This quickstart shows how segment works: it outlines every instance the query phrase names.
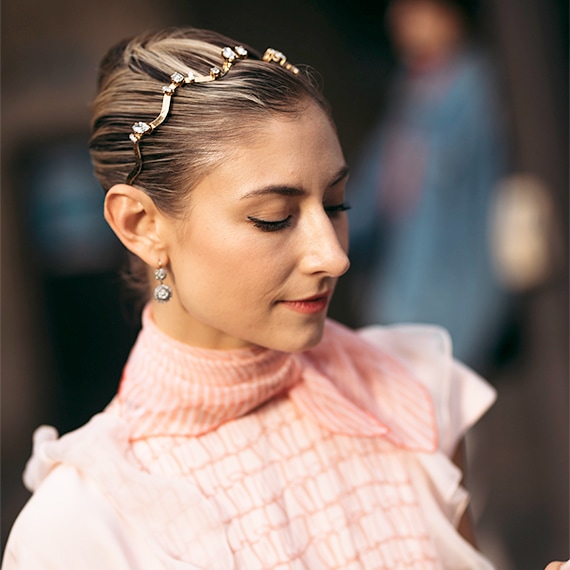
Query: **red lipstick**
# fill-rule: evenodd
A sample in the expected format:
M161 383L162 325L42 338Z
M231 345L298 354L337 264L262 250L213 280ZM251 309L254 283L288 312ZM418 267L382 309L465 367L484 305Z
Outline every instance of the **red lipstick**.
M301 300L281 301L281 303L293 311L304 314L316 314L326 309L330 296L330 291L325 293L312 296Z

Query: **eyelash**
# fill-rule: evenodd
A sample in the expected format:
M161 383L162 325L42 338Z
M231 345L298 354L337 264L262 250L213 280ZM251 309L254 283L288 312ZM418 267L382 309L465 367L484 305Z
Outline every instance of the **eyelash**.
M286 219L275 221L266 221L250 216L247 217L255 226L263 231L272 232L283 230L291 225L292 215L288 215ZM324 207L324 209L328 216L333 217L342 212L349 210L351 207L348 202L344 202L337 205Z
M275 221L266 221L255 218L249 215L248 218L255 226L263 231L270 232L278 231L286 228L290 226L292 217L290 214L288 217L283 220Z
M337 214L351 209L351 207L350 203L345 201L340 204L332 206L324 207L325 211L329 216L333 216Z

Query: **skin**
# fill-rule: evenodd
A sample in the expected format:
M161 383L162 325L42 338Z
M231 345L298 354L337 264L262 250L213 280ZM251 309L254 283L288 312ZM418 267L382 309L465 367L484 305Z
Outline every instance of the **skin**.
M117 185L108 192L105 209L106 218L124 245L153 268L162 263L169 273L166 281L173 289L173 299L165 304L153 303L154 319L159 328L171 337L190 345L218 349L234 349L257 345L289 352L301 351L316 345L322 337L327 307L338 277L348 270L348 226L346 212L329 210L338 207L344 202L344 189L348 171L336 133L329 119L319 107L311 102L299 115L274 116L261 123L254 137L228 152L226 160L208 174L192 189L187 213L176 220L161 213L143 192L127 185ZM322 298L312 303L295 303L316 295Z
M456 51L464 36L464 25L461 15L458 10L434 0L396 0L389 9L388 16L388 26L394 44L404 65L414 72L428 71L441 65Z

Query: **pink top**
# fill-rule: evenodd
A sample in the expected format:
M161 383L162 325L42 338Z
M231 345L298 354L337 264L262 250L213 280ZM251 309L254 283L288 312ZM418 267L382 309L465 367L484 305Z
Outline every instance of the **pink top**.
M467 369L451 360L448 335L431 327L370 328L357 334L329 320L320 346L298 355L258 348L222 352L191 347L164 336L154 325L148 308L143 315L143 328L128 360L117 398L85 426L57 440L53 428L42 427L36 432L34 454L25 472L25 483L36 492L15 523L6 551L3 569L21 568L206 569L365 569L487 569L492 568L453 528L465 508L467 495L459 486L461 474L448 459L464 432L493 401L494 391Z

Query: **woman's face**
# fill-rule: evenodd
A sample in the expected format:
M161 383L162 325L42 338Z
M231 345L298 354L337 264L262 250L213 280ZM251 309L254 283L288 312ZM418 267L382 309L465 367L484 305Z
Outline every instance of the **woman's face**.
M168 283L173 287L174 297L169 303L154 305L154 317L159 327L169 335L183 342L202 347L229 349L257 345L284 351L300 351L315 345L321 339L327 308L338 277L348 270L348 227L346 214L343 210L345 184L348 170L334 129L323 111L313 103L299 114L268 119L238 147L229 151L226 160L211 172L192 190L189 209L183 220L170 221L168 245Z

